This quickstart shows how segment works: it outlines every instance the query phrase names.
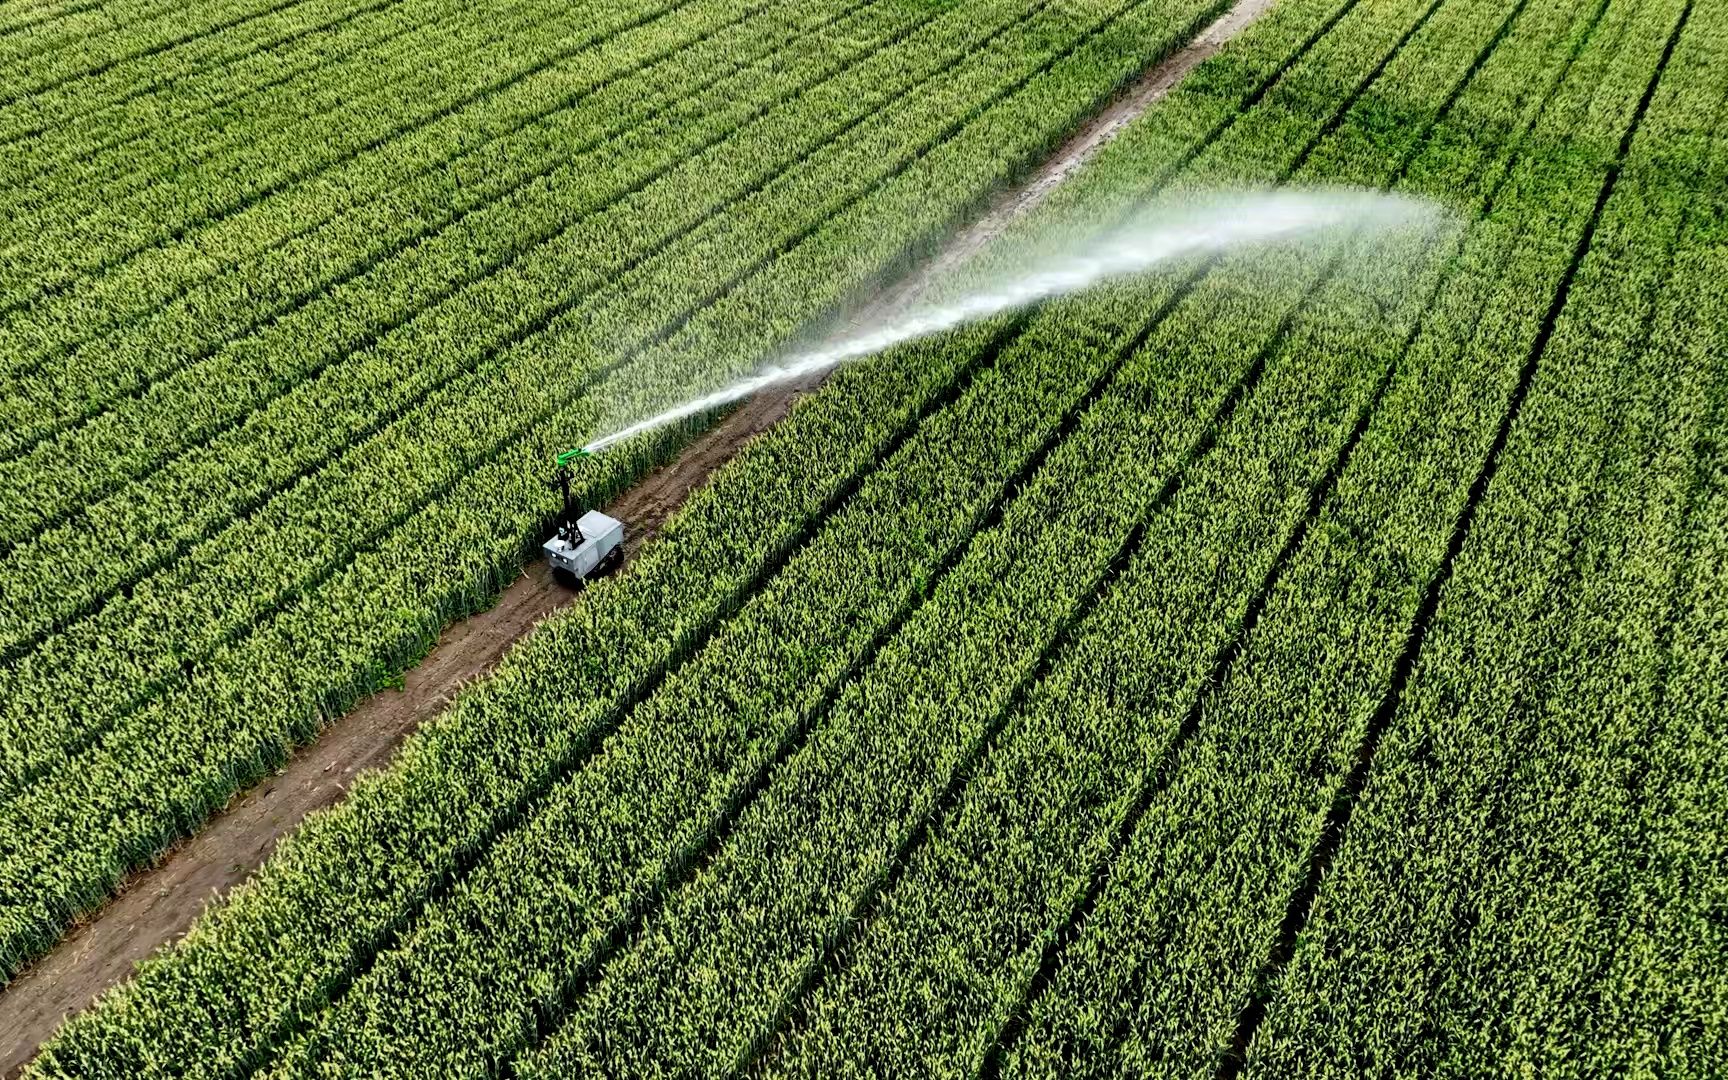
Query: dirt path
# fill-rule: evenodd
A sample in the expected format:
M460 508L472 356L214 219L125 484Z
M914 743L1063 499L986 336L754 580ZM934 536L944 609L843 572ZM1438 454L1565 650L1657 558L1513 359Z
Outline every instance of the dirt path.
M1230 9L1202 30L1192 41L1151 69L1069 137L1047 161L1018 186L1000 193L979 220L952 240L919 271L914 280L917 289L972 257L1011 222L1042 202L1135 119L1167 94L1191 71L1273 6L1276 0L1237 0Z
M304 817L339 800L360 771L385 765L405 737L440 710L462 686L482 676L541 620L579 595L556 585L538 562L506 591L493 609L449 626L422 662L407 674L403 688L373 695L294 754L282 771L243 794L153 867L132 875L115 898L0 993L0 1076L15 1076L64 1017L87 1007L103 990L127 977L135 963L183 934L211 900L248 877ZM907 279L859 310L858 319L878 317L915 301L932 281L976 253L1014 219L1037 205L1127 125L1275 1L1239 0L1230 10L1087 122L1020 186L998 196L984 213ZM654 535L685 498L753 437L783 418L795 400L821 383L820 375L760 393L611 504L606 511L629 525L628 554Z

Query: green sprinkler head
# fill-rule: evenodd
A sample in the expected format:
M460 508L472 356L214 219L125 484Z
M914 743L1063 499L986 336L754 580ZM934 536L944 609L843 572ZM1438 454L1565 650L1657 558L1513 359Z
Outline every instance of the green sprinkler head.
M592 457L592 453L584 448L579 447L564 451L556 455L556 463L561 467L567 466L577 460Z

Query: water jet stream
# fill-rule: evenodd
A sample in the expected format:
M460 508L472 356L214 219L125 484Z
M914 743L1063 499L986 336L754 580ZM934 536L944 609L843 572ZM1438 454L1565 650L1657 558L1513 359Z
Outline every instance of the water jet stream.
M1356 233L1383 232L1433 223L1443 214L1435 204L1404 196L1343 189L1295 190L1216 196L1173 207L1150 207L1139 212L1125 224L1038 256L1036 267L1003 278L957 299L916 308L819 348L794 354L752 375L589 441L582 449L592 454L629 438L746 398L765 388L868 357L886 349L1045 300L1081 291L1099 282L1141 272L1178 258L1346 229Z

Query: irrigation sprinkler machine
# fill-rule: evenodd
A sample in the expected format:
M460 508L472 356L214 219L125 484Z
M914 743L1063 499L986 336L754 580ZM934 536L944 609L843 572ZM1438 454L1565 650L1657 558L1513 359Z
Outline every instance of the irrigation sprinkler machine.
M557 468L550 486L562 491L563 502L554 533L542 546L555 577L574 583L580 583L616 568L624 559L624 526L622 522L596 510L583 511L572 495L571 485L575 475L573 464L593 455L588 449L578 448L556 455Z

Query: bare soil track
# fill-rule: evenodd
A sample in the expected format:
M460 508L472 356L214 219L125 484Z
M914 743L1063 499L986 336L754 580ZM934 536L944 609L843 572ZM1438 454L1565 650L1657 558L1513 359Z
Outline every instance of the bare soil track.
M89 1006L102 991L126 978L135 963L184 934L209 901L246 879L306 815L339 801L360 771L386 765L403 739L444 707L463 685L483 676L542 620L581 595L556 585L538 562L506 590L494 608L448 627L421 663L407 673L402 690L381 691L323 730L313 742L297 750L278 774L237 797L200 832L127 881L116 898L67 936L59 946L0 992L0 1076L15 1077L64 1018ZM973 256L1013 220L1040 203L1133 120L1273 4L1274 0L1240 0L1173 55L1152 68L1064 142L1024 183L997 196L977 221L950 240L904 281L860 308L854 321L884 315L914 303L932 281ZM629 526L628 555L656 534L687 496L753 438L785 416L795 400L820 384L821 375L759 393L695 441L676 459L654 471L606 509Z

